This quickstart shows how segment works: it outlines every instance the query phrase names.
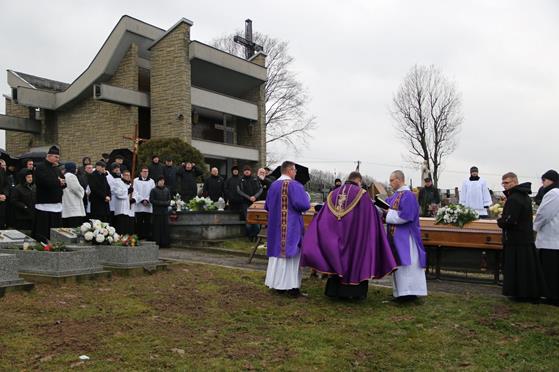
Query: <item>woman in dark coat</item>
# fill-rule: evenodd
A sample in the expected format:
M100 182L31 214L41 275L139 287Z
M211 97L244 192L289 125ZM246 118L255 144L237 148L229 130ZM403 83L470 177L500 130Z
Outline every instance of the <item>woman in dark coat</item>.
M152 231L154 240L162 249L170 246L169 210L171 198L170 191L165 186L165 180L163 176L160 176L157 181L156 187L151 190L150 195L150 202L153 207L153 227Z
M11 197L11 205L14 213L15 223L14 227L19 230L31 230L33 225L34 211L34 207L36 199L36 194L35 185L33 185L33 170L27 170L27 172L24 176L22 182L17 185L12 192Z
M503 231L504 265L504 272L503 295L519 300L526 300L537 301L547 293L540 264L534 242L532 202L530 197L531 191L531 182L518 184L517 176L511 172L502 176L502 183L505 190L504 192L507 198L502 215L497 222Z

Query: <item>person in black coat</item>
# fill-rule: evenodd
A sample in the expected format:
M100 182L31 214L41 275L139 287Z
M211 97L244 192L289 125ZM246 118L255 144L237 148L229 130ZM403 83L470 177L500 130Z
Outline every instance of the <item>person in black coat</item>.
M33 183L33 170L28 169L23 182L17 185L12 192L10 201L14 215L15 222L14 227L19 230L31 230L33 226L34 212L34 208L36 200L36 189Z
M177 176L178 168L173 165L173 160L169 157L165 159L165 164L163 168L163 175L165 179L165 184L169 191L173 197L177 192Z
M259 200L266 200L267 194L269 188L273 182L273 180L267 176L267 173L265 168L259 168L257 172L257 178L262 188L262 192L258 199Z
M149 200L153 207L153 223L152 232L154 241L162 248L170 247L169 209L171 198L170 192L165 186L165 179L161 175L157 181L156 187L151 190Z
M25 183L25 178L27 175L30 169L32 173L34 169L34 163L33 159L27 159L23 168L18 171L16 179L16 184Z
M218 168L214 167L211 169L210 176L205 180L203 190L203 195L210 198L213 202L217 202L219 199L224 197L224 180L219 174Z
M260 183L257 178L252 176L252 168L246 164L243 169L243 176L237 190L238 193L243 199L241 206L241 216L242 220L246 220L247 212L248 208L257 200L263 191ZM253 224L246 224L246 230L248 238L252 241L255 240L260 229L259 225Z
M187 162L184 166L179 169L177 175L180 179L180 194L183 201L187 203L198 194L197 185L197 178L204 173L198 169L194 163Z
M156 183L160 176L163 176L163 167L161 163L160 164L160 159L158 155L154 155L152 158L152 162L148 167L150 179L151 177Z
M502 176L502 184L505 190L504 192L507 197L501 217L496 221L503 231L502 239L504 252L504 272L503 295L519 300L537 301L546 294L546 289L540 263L536 252L533 229L533 221L532 202L530 197L531 191L531 183L527 182L519 185L517 176L510 172Z
M237 166L233 166L231 169L232 176L225 181L224 188L225 199L228 205L228 209L234 211L240 211L243 199L241 195L237 191L239 186L241 182L241 178L239 174L239 169Z
M79 172L77 176L80 184L83 188L85 190L87 190L89 183L89 177L93 172L93 165L91 164L85 164L81 174ZM86 192L83 199L84 205L86 212L87 219L91 218L90 217L90 213L86 211L88 211L88 193Z
M110 187L107 180L106 168L106 164L99 160L96 164L96 169L88 178L88 182L90 190L89 200L90 204L91 218L100 220L104 222L109 222L110 216L110 209L109 204L111 197Z
M45 161L37 166L35 170L34 177L36 188L35 220L34 220L32 236L37 240L46 243L50 236L50 228L61 227L62 201L63 190L66 186L65 181L58 167L60 156L60 151L56 146L52 146L49 150Z
M425 217L432 217L433 213L433 208L432 206L440 203L440 195L438 190L433 186L432 179L428 177L424 179L425 185L421 188L419 192L418 199L420 206L420 216Z

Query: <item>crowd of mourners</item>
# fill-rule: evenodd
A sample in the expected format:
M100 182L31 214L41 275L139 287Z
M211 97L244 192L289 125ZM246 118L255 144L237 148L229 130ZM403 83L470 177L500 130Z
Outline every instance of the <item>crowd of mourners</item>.
M103 154L99 161L92 161L91 157L84 157L80 165L73 162L60 163L60 150L54 145L42 160L25 159L20 170L0 158L0 229L11 227L19 230L30 231L33 238L46 243L50 238L50 229L54 227L76 227L93 218L111 224L120 235L135 234L141 239L153 239L162 247L170 246L170 236L168 220L172 200L177 193L186 204L196 196L207 197L216 202L222 199L229 210L237 211L242 219L246 219L246 211L254 201L265 199L268 187L273 182L268 168L259 168L256 177L249 165L243 166L241 175L237 166L232 167L230 177L226 179L219 174L219 169L213 166L199 193L198 184L204 173L195 163L187 160L176 166L171 158L165 158L162 164L158 155L154 155L150 164L139 167L139 176L132 178L131 168L124 157L118 155L110 162L108 154ZM260 225L247 225L247 235L251 240L255 239Z

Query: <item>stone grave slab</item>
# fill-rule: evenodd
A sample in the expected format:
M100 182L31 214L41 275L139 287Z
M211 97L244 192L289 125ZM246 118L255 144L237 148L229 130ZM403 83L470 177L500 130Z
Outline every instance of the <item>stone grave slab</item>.
M22 246L24 242L28 242L31 244L35 243L35 240L23 233L17 230L0 230L0 248L6 248L18 246Z
M74 228L51 228L50 235L51 236L50 241L57 242L61 242L66 245L71 244L76 244L79 242L80 236L76 233Z
M31 283L26 282L21 278L19 277L18 270L18 257L14 254L0 254L0 297L2 297L6 292L14 290L28 290L32 289L34 285Z

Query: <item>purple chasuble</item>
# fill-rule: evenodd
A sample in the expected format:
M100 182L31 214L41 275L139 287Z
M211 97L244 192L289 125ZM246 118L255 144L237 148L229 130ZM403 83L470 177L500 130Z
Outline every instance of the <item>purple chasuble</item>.
M310 203L309 198L305 191L303 186L297 181L280 178L271 185L268 191L265 204L265 208L268 212L267 247L267 253L268 257L291 257L296 256L299 252L304 232L304 226L302 214L310 208Z
M323 207L311 223L304 237L302 250L301 265L313 268L323 273L336 274L341 278L341 283L356 285L365 280L373 278L380 278L392 272L397 266L394 258L381 220L375 207L367 192L355 184L347 183L328 194L328 204Z
M409 190L398 191L390 197L386 199L386 203L390 204L391 208L397 211L400 218L407 221L405 224L388 224L388 232L390 240L396 253L399 266L404 266L411 265L410 248L410 244L409 237L411 236L414 240L418 249L419 265L423 268L427 268L427 259L425 249L422 242L420 230L419 213L419 204L414 194Z

